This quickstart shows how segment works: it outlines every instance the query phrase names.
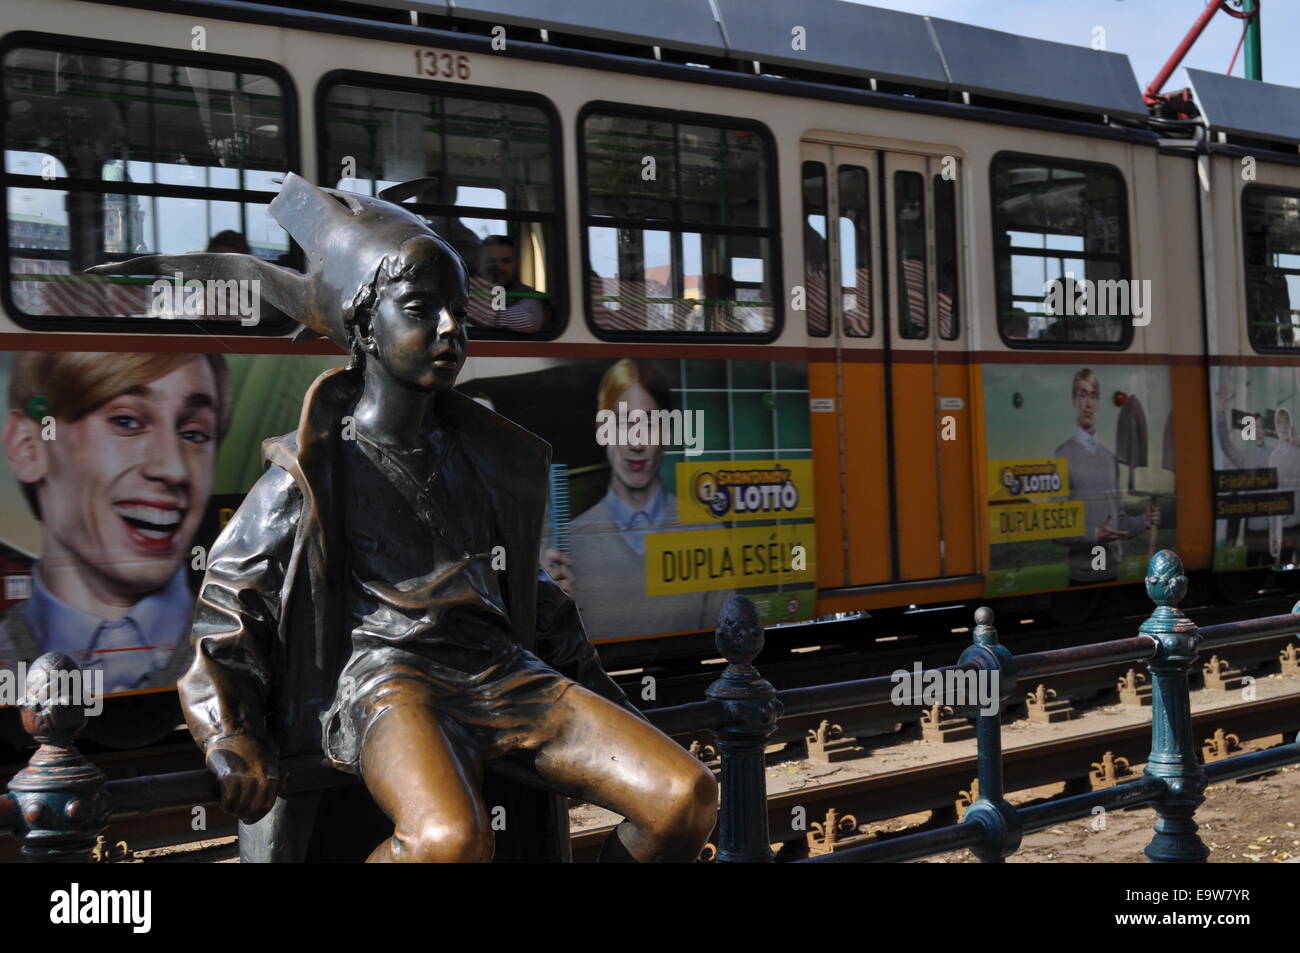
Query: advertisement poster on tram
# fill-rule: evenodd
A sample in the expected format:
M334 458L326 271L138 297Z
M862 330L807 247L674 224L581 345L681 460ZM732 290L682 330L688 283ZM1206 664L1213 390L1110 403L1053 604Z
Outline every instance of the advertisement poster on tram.
M1149 557L1159 548L1173 547L1176 541L1174 456L1169 374L1166 368L1120 365L1007 365L988 365L984 370L990 560L989 595L1005 595L1143 578Z
M458 388L552 443L554 452L543 565L576 602L589 637L595 642L714 629L723 603L736 592L751 596L767 624L810 618L814 609L815 541L806 365L794 362L643 359L569 360L471 358Z
M1214 470L1215 545L1214 568L1218 571L1300 563L1300 508L1296 504L1300 489L1300 441L1294 422L1300 410L1300 367L1216 366L1210 368Z
M315 377L344 358L308 356L23 352L0 355L0 394L6 399L5 452L0 464L0 668L13 673L47 651L64 651L84 668L102 670L106 695L170 688L189 665L189 627L208 549L262 471L261 441L296 429L304 392Z
M15 672L48 650L64 651L85 668L102 668L107 695L171 688L189 665L189 627L207 552L263 469L261 442L296 429L304 393L320 372L344 364L343 356L26 353L0 355L0 393L6 396L5 454L0 466L0 668ZM576 600L592 641L713 629L724 600L737 591L751 595L768 623L811 618L814 606L815 550L806 368L795 362L469 359L459 389L550 441L554 448L546 532L538 558Z

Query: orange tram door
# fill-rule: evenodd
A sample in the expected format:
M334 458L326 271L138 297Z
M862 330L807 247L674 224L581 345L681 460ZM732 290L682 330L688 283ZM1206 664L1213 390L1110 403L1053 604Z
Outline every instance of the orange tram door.
M960 180L955 157L879 151L827 141L804 140L801 155L804 285L810 346L810 384L818 498L818 583L822 606L828 611L926 601L919 594L934 587L943 591L925 599L973 597L981 590L977 568L972 449L974 437L959 245Z

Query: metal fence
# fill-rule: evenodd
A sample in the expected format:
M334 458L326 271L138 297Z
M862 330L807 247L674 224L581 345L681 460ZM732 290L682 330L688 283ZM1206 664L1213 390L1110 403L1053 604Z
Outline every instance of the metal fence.
M949 686L995 686L996 705L984 698L944 699L958 714L975 718L978 753L978 794L960 822L813 857L807 863L907 861L968 847L984 862L998 862L1016 850L1027 833L1106 810L1151 806L1156 814L1153 836L1144 853L1153 862L1204 862L1210 852L1197 833L1195 813L1209 784L1256 775L1300 760L1300 740L1204 765L1199 762L1192 727L1189 675L1202 648L1213 649L1300 632L1300 603L1291 614L1199 628L1177 608L1188 584L1178 555L1167 549L1152 557L1145 583L1156 608L1135 637L1015 656L999 643L989 608L976 610L973 642L954 665L924 671L921 679ZM1002 771L1001 708L1021 684L1034 685L1040 678L1128 661L1147 661L1152 683L1152 743L1142 778L1084 794L1017 809L1005 799ZM217 783L205 769L110 781L73 744L87 717L77 700L60 693L51 674L75 671L72 659L51 653L34 663L28 682L42 687L23 704L23 726L41 746L0 797L0 831L21 838L23 855L33 861L86 861L110 819L216 801ZM764 633L754 603L739 595L725 605L717 632L717 647L729 664L701 701L647 712L649 720L666 733L712 731L722 764L718 862L766 862L774 859L769 841L764 752L779 717L823 712L897 699L899 677L885 676L777 692L751 664L763 647ZM325 767L316 756L303 756L281 764L282 793L291 794L356 783L356 779Z

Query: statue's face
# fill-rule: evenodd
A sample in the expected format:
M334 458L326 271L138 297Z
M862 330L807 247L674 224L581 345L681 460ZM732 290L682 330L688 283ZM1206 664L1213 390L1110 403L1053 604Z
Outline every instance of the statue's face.
M443 259L430 261L423 267L403 269L409 276L388 282L379 294L370 319L371 359L377 359L394 379L411 388L425 392L450 390L468 352L464 320L467 297L463 265Z

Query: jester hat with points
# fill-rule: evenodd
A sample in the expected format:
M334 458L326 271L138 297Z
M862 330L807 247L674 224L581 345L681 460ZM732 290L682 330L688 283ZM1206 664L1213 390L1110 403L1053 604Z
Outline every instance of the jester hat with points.
M306 275L248 254L207 252L171 255L149 255L87 269L88 273L100 275L172 274L179 271L186 280L260 280L260 297L304 326L295 339L326 336L347 352L350 346L347 327L358 304L364 299L385 259L394 257L405 242L416 237L430 238L464 271L457 252L414 213L394 203L415 194L433 180L419 179L383 190L378 198L318 187L290 172L267 211L306 252Z

